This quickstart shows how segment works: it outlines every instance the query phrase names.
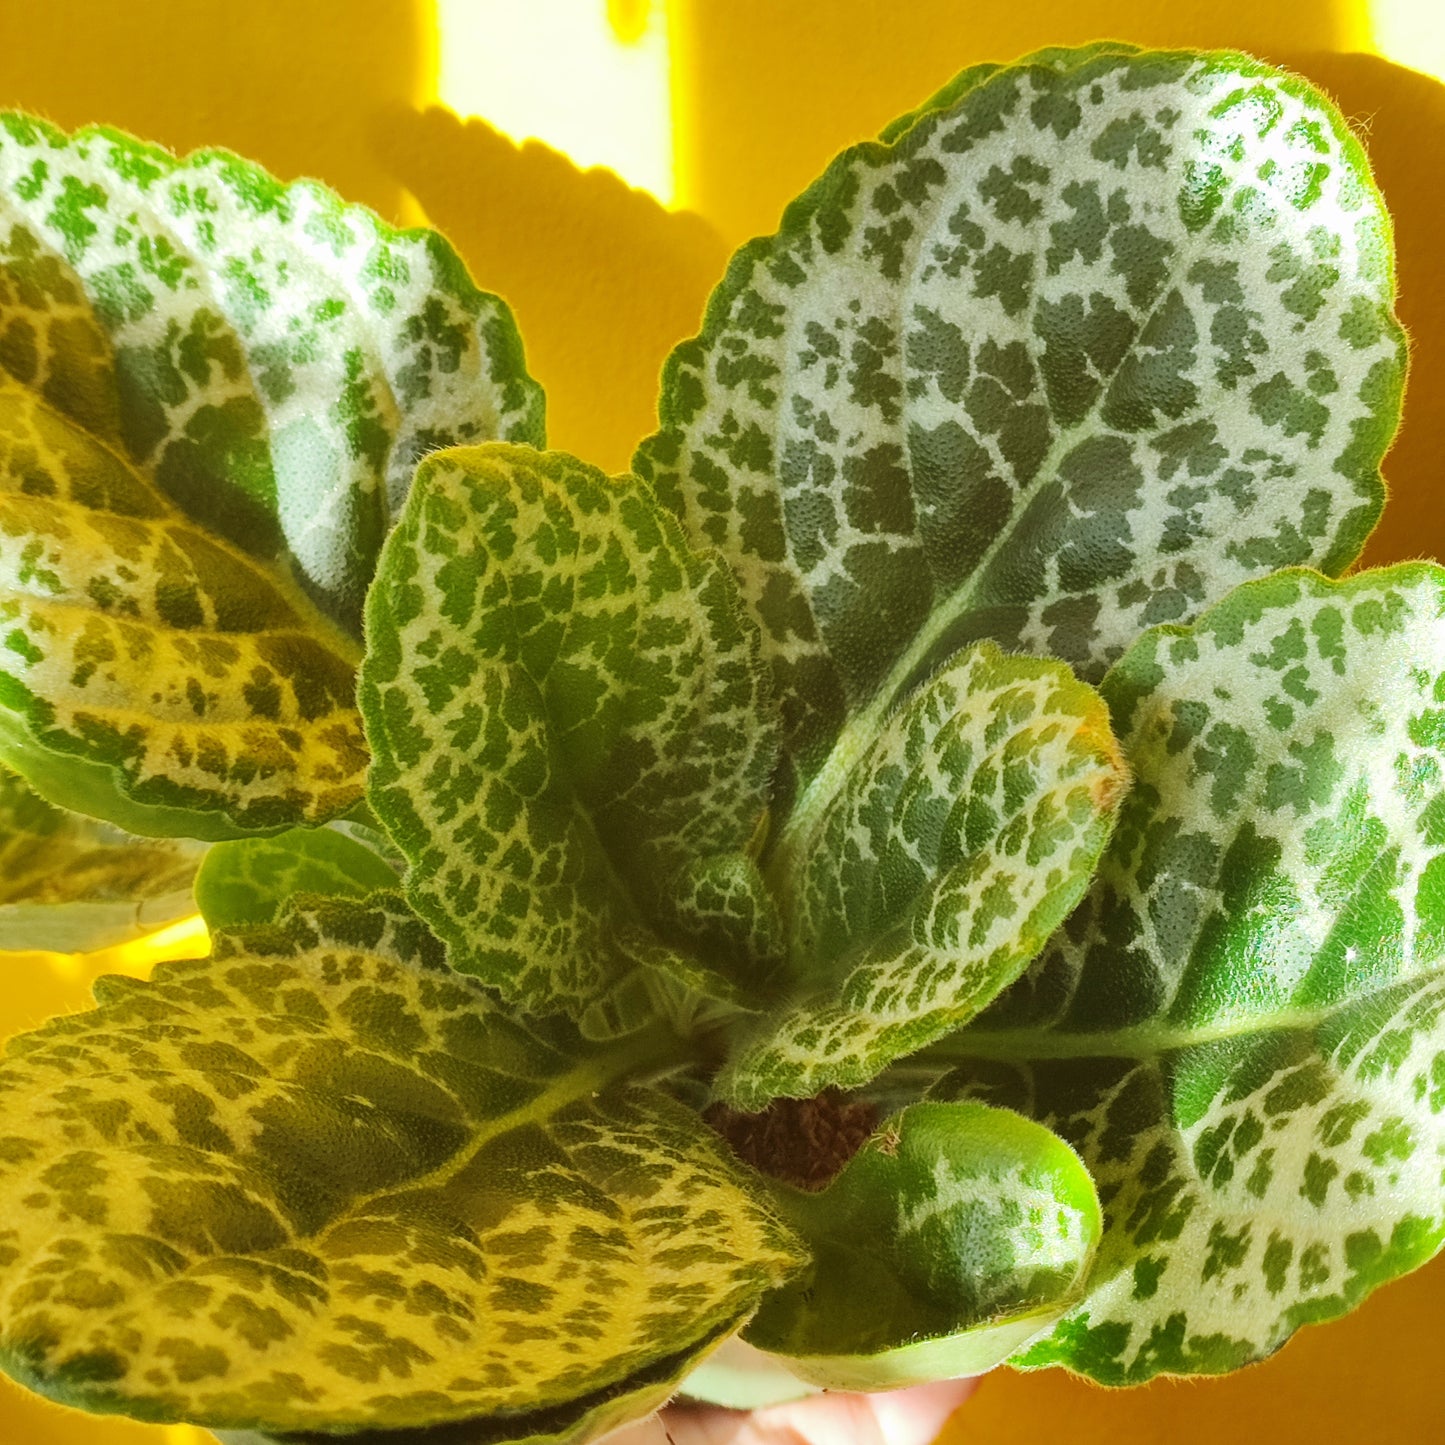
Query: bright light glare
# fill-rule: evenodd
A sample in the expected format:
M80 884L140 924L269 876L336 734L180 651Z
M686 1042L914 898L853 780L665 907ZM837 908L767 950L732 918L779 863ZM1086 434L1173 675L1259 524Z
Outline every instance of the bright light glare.
M1373 0L1368 9L1374 51L1381 56L1403 66L1445 79L1445 0Z
M145 977L155 965L166 961L204 957L209 951L209 936L203 917L195 914L138 939L84 957L85 970L90 973L113 971ZM83 961L77 958L71 964L72 970Z
M462 117L479 116L516 141L534 138L567 155L578 167L607 166L631 185L648 191L665 204L671 204L675 194L671 118L670 74L666 0L653 0L636 40L620 40L601 0L437 0L438 51L437 99Z
M124 946L124 950L132 951L153 963L165 960L202 957L209 951L209 936L205 921L199 913L188 917Z

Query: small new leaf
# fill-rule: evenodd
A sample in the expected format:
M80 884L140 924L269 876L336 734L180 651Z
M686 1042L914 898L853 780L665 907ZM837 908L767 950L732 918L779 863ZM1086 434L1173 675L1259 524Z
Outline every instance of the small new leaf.
M398 872L373 848L334 827L318 829L295 829L279 835L217 843L209 849L194 881L195 903L211 930L276 921L292 896L305 893L333 897L363 898L374 892L397 889Z
M614 1081L677 1044L657 1036L620 1054L549 1043L500 1011L481 986L446 969L439 945L393 894L391 901L310 901L281 925L223 933L211 960L163 966L152 981L102 979L95 1008L14 1040L0 1072L0 1239L7 1265L0 1307L0 1361L28 1386L68 1403L150 1419L265 1432L396 1430L475 1420L480 1434L545 1410L588 1412L608 1391L624 1395L671 1378L750 1314L761 1294L800 1263L799 1249L715 1137L691 1112L655 1090Z
M913 695L861 755L823 771L800 800L767 866L782 901L792 998L743 1038L717 1087L745 1110L779 1095L808 1096L833 1083L848 1088L864 1084L889 1062L963 1025L1017 978L1082 896L1107 839L1126 777L1100 696L1055 661L1006 656L987 642L968 649Z
M692 945L702 933L766 927L755 869L745 858L717 873L739 885L703 890L695 873L699 860L743 853L765 808L776 739L753 629L741 614L730 574L720 560L692 553L675 521L630 477L611 479L567 456L498 444L437 454L423 463L370 595L360 698L375 759L369 781L371 803L408 859L407 896L447 943L452 962L534 1009L581 1014L618 980L673 956L658 928Z
M1054 1322L1081 1293L1102 1227L1099 1204L1090 1175L1073 1151L1050 1131L1013 1113L976 1104L921 1103L888 1120L823 1193L778 1190L784 1212L810 1246L814 1258L806 1271L767 1297L743 1335L749 1343L782 1357L788 1369L802 1379L830 1389L881 1389L983 1373Z
M1192 617L1236 583L1285 565L1313 564L1333 573L1355 558L1383 502L1378 466L1398 419L1406 352L1394 316L1389 223L1361 150L1334 109L1307 85L1238 54L1131 53L1115 46L1044 54L1012 68L975 68L877 141L849 149L787 211L779 234L745 245L710 301L701 334L675 350L665 369L658 431L633 463L698 542L725 553L761 626L783 711L786 747L801 788L838 752L854 752L905 695L960 646L979 638L1065 659L1094 681L1145 626Z
M1271 1353L1300 1325L1345 1313L1378 1285L1426 1261L1445 1241L1440 1080L1445 1074L1445 570L1414 564L1336 582L1299 570L1243 586L1189 628L1158 628L1135 644L1102 683L1136 781L1088 900L1026 977L987 1014L938 1050L969 1061L942 1086L942 1097L970 1095L1027 1111L1069 1140L1091 1168L1106 1204L1106 1231L1087 1297L1021 1363L1062 1363L1112 1384L1164 1373L1224 1372Z
M0 950L40 950L69 953L97 950L136 939L195 911L191 886L206 849L189 841L140 839L91 819L63 811L42 800L20 777L0 770Z
M367 757L353 698L361 602L388 526L419 455L436 446L500 436L541 443L541 402L505 306L472 286L452 250L431 232L396 232L309 181L286 186L227 152L201 152L184 161L102 128L67 136L28 117L0 114L0 755L52 800L144 833L219 837L325 821L358 801Z

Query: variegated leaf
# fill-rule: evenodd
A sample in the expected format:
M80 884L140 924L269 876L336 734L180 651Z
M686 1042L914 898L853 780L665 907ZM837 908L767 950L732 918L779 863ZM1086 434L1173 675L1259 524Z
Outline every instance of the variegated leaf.
M502 1013L481 986L444 967L440 944L395 900L311 900L281 924L222 934L212 960L163 966L150 983L112 977L97 986L98 1007L12 1041L0 1078L0 1361L30 1388L89 1409L264 1433L410 1430L468 1421L481 1439L544 1411L580 1418L610 1397L661 1385L750 1314L761 1294L800 1263L799 1247L721 1144L692 1113L652 1088L618 1082L621 1075L665 1067L678 1042L661 1031L609 1053L539 1035Z
M1379 461L1397 423L1406 353L1394 316L1389 224L1360 149L1335 110L1305 84L1236 54L1132 53L1114 46L1054 53L1005 69L976 68L878 141L847 150L786 213L780 233L744 246L709 304L701 335L677 348L664 371L660 432L642 445L635 466L698 541L724 550L764 631L799 787L835 752L854 753L909 691L961 645L980 637L1065 659L1094 680L1144 626L1193 616L1239 581L1291 563L1339 570L1355 557L1382 504Z
M577 1017L621 979L675 957L657 929L691 947L711 924L718 932L770 918L756 869L744 855L765 807L776 739L755 640L723 563L690 551L677 525L632 477L613 479L564 455L496 445L441 453L423 463L370 595L360 697L372 751L370 802L408 859L407 895L448 944L452 962L542 1012L563 1008ZM702 890L695 871L702 860L730 858L734 886Z
M1126 780L1102 700L1059 662L1007 656L985 642L965 651L912 696L862 754L825 770L792 813L768 863L785 920L791 999L745 1036L718 1083L721 1092L746 1110L779 1095L808 1096L831 1084L860 1086L887 1064L967 1022L1020 974L1084 893L1106 839Z
M945 1096L972 1094L1028 1112L1057 1130L1082 1154L1099 1184L1107 1226L1090 1292L1049 1338L1024 1354L1023 1364L1063 1363L1115 1384L1162 1372L1224 1372L1276 1350L1299 1325L1345 1313L1375 1287L1427 1260L1445 1240L1445 626L1445 570L1413 564L1336 583L1296 570L1241 587L1189 628L1159 628L1136 643L1101 684L1137 779L1091 894L1052 948L993 1010L933 1053L968 1060L943 1088Z
M276 921L293 895L304 893L333 897L363 898L374 892L397 889L398 872L375 848L335 827L315 829L294 829L279 835L217 843L209 849L194 882L195 903L211 930Z
M985 1372L1054 1322L1082 1292L1101 1229L1099 1202L1088 1172L1073 1151L1050 1131L1013 1113L980 1105L921 1103L888 1120L821 1194L779 1189L783 1212L811 1247L813 1259L806 1271L767 1297L744 1335L748 1342L779 1356L790 1371L817 1385L837 1389L882 1389Z
M34 119L0 115L0 754L54 800L143 832L215 837L325 820L359 799L366 752L352 698L361 602L391 517L418 456L437 446L501 436L541 444L541 396L522 368L520 344L505 305L473 287L448 244L431 232L398 232L308 181L285 187L248 162L218 151L183 160L98 128L68 137Z
M448 1425L415 1428L368 1430L340 1435L326 1431L276 1433L255 1431L214 1431L222 1445L349 1445L587 1445L619 1427L652 1413L676 1394L685 1370L699 1358L697 1345L633 1375L622 1388L603 1391L568 1406L509 1416L473 1419ZM712 1349L712 1342L705 1342L703 1350Z
M1445 945L1445 570L1423 564L1366 572L1339 584L1298 569L1241 587L1189 628L1160 628L1144 634L1100 686L1136 780L1087 901L1029 973L979 1024L1001 1030L1047 1028L1075 1035L1137 1029L1182 1039L1332 1004L1438 965Z
M1141 46L1115 40L1107 40L1076 47L1047 47L1028 53L1008 66L995 62L983 62L967 68L953 77L918 106L888 123L879 134L880 141L890 143L904 136L920 118L934 111L950 110L971 90L1005 69L1046 66L1066 72L1102 56L1135 56L1141 54Z
M19 776L0 770L0 949L71 953L98 950L135 939L196 911L191 887L205 848L184 840L153 840L133 837L107 825L58 809L41 799Z

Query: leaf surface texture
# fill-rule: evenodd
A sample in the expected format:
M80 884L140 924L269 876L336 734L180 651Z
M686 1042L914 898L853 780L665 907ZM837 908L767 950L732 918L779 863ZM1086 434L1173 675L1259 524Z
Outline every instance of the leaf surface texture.
M397 232L309 181L286 186L228 152L200 152L184 161L104 128L67 136L24 115L0 115L0 755L55 801L146 833L217 837L325 821L358 801L367 756L353 698L361 604L385 532L419 455L437 446L501 436L541 443L541 395L524 370L516 330L503 303L473 287L451 248L432 232Z
M1276 1350L1299 1325L1343 1314L1378 1285L1430 1259L1445 1238L1441 1185L1445 1059L1445 669L1445 572L1420 563L1333 582L1306 571L1287 572L1241 588L1191 626L1146 633L1102 682L1137 781L1089 897L1036 965L989 1013L938 1049L966 1060L938 1092L1020 1109L1056 1130L1079 1151L1098 1183L1107 1223L1090 1292L1023 1364L1062 1363L1109 1383L1232 1369Z
M1110 46L1044 54L1014 68L975 68L875 141L847 150L787 211L778 234L745 245L710 301L701 334L675 350L665 369L658 433L642 445L634 465L698 541L726 554L761 627L782 707L794 785L805 790L835 752L851 754L903 698L959 647L978 638L1063 659L1094 681L1145 626L1191 618L1237 583L1287 564L1336 571L1355 558L1383 502L1378 464L1398 421L1405 348L1394 315L1389 223L1359 147L1334 109L1305 84L1237 54L1146 53Z
M1084 893L1107 838L1126 778L1102 699L1058 662L1006 656L990 643L964 651L910 698L826 794L829 802L814 817L797 808L769 864L785 921L790 998L742 1038L718 1085L743 1108L757 1108L776 1095L810 1096L828 1085L858 1086L891 1061L966 1023L1021 973Z
M674 1371L739 1323L799 1259L798 1246L697 1116L650 1087L613 1083L638 1060L559 1046L506 1017L478 985L445 969L437 943L393 895L393 902L316 901L281 925L222 935L212 960L163 966L150 983L112 977L98 985L98 1007L14 1040L0 1074L0 1184L7 1269L0 1295L0 1352L17 1379L68 1403L158 1420L271 1431L408 1428L575 1406Z
M668 964L670 932L685 944L735 915L749 931L767 911L758 875L744 855L765 808L776 737L754 631L739 610L731 575L717 559L692 553L675 522L633 477L611 478L567 456L499 445L442 453L424 462L371 596L362 701L375 760L369 784L372 804L410 863L408 896L449 945L452 962L535 1009L580 1013L640 967ZM699 864L731 859L720 873L698 879Z

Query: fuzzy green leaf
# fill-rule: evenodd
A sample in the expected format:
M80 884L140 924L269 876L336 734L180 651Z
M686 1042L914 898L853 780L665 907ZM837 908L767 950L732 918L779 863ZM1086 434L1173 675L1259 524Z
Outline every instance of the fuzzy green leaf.
M423 463L370 595L360 698L375 759L369 781L371 804L409 861L407 894L448 945L451 962L540 1012L562 1008L578 1017L618 982L677 958L665 935L692 946L708 926L763 930L770 915L756 870L744 855L765 807L776 742L754 631L742 617L727 567L689 549L675 521L630 477L613 479L566 456L498 445L439 454ZM701 888L698 864L723 859L723 887Z
M66 136L38 121L0 114L0 754L53 800L145 833L218 837L326 820L359 799L366 754L352 695L361 605L384 536L418 456L438 446L499 436L541 443L541 402L505 305L473 287L454 253L435 233L395 231L309 181L285 186L232 154L204 151L184 160L100 128Z
M882 1389L985 1372L1056 1320L1081 1292L1101 1229L1099 1204L1089 1174L1072 1150L1048 1130L1016 1114L976 1104L923 1103L911 1107L884 1124L825 1191L817 1194L779 1190L783 1211L810 1247L814 1260L805 1272L768 1296L743 1335L749 1343L782 1357L789 1370L813 1384L835 1389Z
M191 887L205 848L182 840L137 839L105 824L58 809L43 800L18 776L0 770L0 950L43 950L66 953L96 950L133 940L196 911Z
M1366 572L1339 584L1298 569L1245 585L1190 627L1153 629L1137 642L1100 685L1135 781L1087 902L1036 965L980 1024L1002 1030L1045 1027L1073 1034L1164 1029L1185 1039L1309 1007L1324 1007L1437 965L1445 949L1445 702L1445 570L1423 564Z
M1292 563L1338 570L1356 556L1382 505L1379 461L1397 424L1406 353L1394 315L1389 223L1360 149L1334 108L1306 85L1238 54L1131 53L1098 46L1002 69L975 68L878 141L847 150L786 213L780 233L745 245L709 304L701 335L677 348L664 371L660 432L643 444L634 466L699 542L724 551L762 628L784 715L786 747L801 788L838 753L854 753L907 693L964 643L980 638L1067 660L1093 681L1146 625L1190 618L1238 582Z
M502 1013L481 986L446 969L439 945L393 895L367 902L310 900L280 925L222 934L212 960L163 966L150 983L112 977L97 985L98 1007L14 1040L0 1072L0 1362L31 1389L94 1410L261 1432L416 1429L468 1420L481 1432L545 1410L585 1413L608 1397L660 1385L749 1316L761 1294L800 1262L799 1248L716 1138L692 1113L652 1088L618 1082L620 1075L662 1065L677 1041L657 1034L619 1053L548 1041Z
M809 1096L829 1085L860 1086L889 1063L967 1022L1020 974L1083 895L1107 839L1125 778L1102 699L1058 662L1007 656L986 642L969 649L912 696L865 751L842 768L825 770L795 808L768 865L786 923L791 999L744 1037L719 1082L720 1092L746 1110L778 1095Z
M1026 977L987 1014L933 1053L969 1060L942 1089L1025 1110L1071 1141L1094 1173L1106 1211L1106 1231L1088 1296L1022 1363L1062 1363L1111 1383L1232 1369L1277 1349L1299 1325L1345 1313L1378 1285L1426 1261L1445 1240L1445 1121L1445 570L1413 564L1337 582L1292 570L1240 588L1189 628L1159 628L1136 643L1101 684L1137 780L1088 900Z
M211 930L276 921L292 896L302 893L357 898L399 886L397 872L375 849L336 828L290 830L279 835L217 843L209 849L195 879L195 903Z

